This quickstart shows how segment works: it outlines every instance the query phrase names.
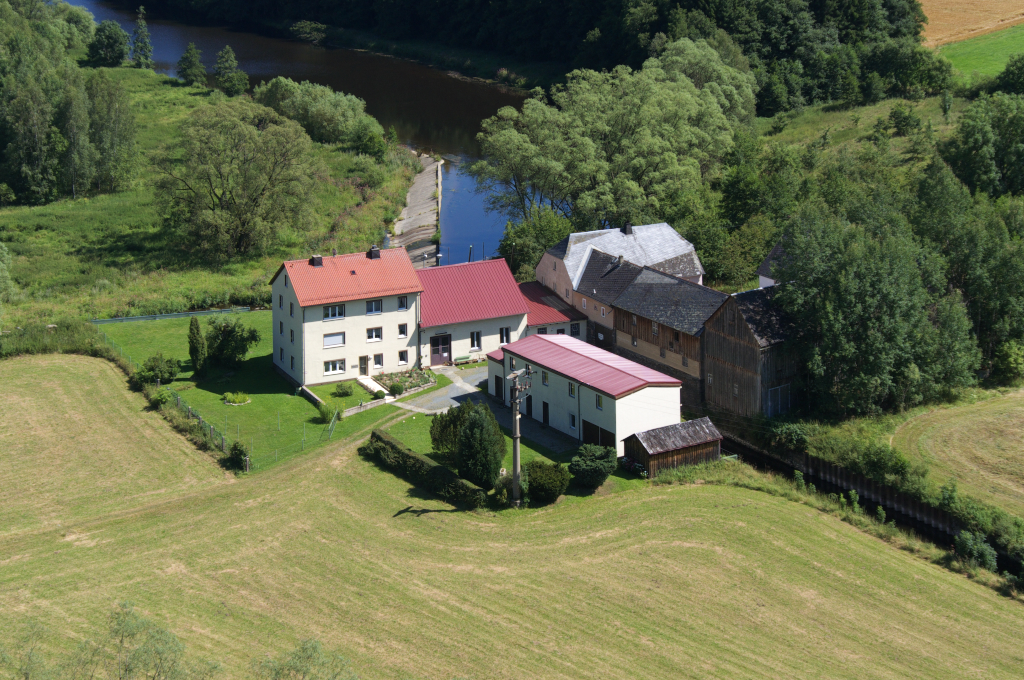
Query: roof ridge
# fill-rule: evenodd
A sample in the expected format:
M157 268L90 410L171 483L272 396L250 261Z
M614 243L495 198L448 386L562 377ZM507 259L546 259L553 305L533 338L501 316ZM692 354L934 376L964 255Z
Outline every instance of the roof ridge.
M556 345L564 348L577 354L593 361L599 361L599 360L591 356L577 352L563 344L561 342L555 339L559 337L558 335L552 336L539 334L530 337L535 337L542 338L546 341L551 342ZM605 362L600 362L602 365L623 375L636 378L637 376L618 367ZM618 355L588 343L582 343L590 347L605 352L613 357L628 360ZM561 337L573 339L569 336L562 335ZM662 373L654 369L649 369L658 373ZM642 363L637 365L639 365L643 367Z

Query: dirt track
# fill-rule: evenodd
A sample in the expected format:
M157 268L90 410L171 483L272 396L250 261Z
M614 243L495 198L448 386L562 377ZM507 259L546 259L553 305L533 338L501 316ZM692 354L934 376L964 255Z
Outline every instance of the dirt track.
M996 31L1024 21L1024 0L922 0L922 4L929 21L925 28L926 45L931 47L958 41Z

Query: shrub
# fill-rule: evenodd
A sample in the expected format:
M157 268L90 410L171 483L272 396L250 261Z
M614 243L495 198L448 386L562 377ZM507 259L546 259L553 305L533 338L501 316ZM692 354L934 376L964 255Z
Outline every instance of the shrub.
M235 441L230 447L224 459L224 464L228 469L237 470L244 470L247 453L245 447L241 442Z
M961 531L955 539L954 546L955 554L962 562L970 567L980 567L993 572L997 570L997 556L995 550L987 543L983 534L979 532Z
M354 392L352 382L341 382L336 386L333 392L334 396L341 398L352 396Z
M889 123L893 126L895 136L906 136L912 132L921 128L921 120L910 105L899 103L894 106L889 115Z
M794 471L794 481L796 486L799 491L805 491L806 487L804 476L802 472L798 470Z
M324 424L329 424L332 420L337 410L334 406L326 403L319 403L317 407L320 422Z
M477 486L461 478L448 468L412 451L385 433L378 430L374 430L369 441L359 449L360 454L378 461L404 479L429 490L451 503L473 508L480 507L486 499L486 492Z
M493 414L486 405L480 405L474 408L460 429L455 459L460 476L485 489L492 489L499 476L502 462L507 452L507 442Z
M257 329L247 327L239 316L234 319L210 319L208 331L205 338L207 349L207 362L214 364L228 366L237 366L244 360L250 348L260 342L260 334Z
M566 491L570 480L570 474L567 468L561 464L536 459L529 462L526 466L530 479L530 489L531 501L541 505L553 502Z
M513 500L513 476L510 470L504 475L499 477L494 488L494 502L500 506L510 506ZM529 476L525 467L521 467L520 477L521 506L526 508L529 504Z
M374 394L374 398L377 399L385 399L386 395L386 393L382 390L377 390Z
M233 404L244 404L250 400L249 394L239 391L241 392L228 392L224 394L224 398L225 402Z
M800 423L777 423L772 426L771 439L771 446L787 454L801 454L807 451L809 436L807 426Z
M993 374L1001 382L1010 384L1024 379L1024 344L1016 340L1011 340L1001 344L996 351L993 364Z
M431 421L430 433L433 452L439 455L450 464L454 465L460 432L469 415L475 410L476 406L471 400L466 400L459 405L433 417Z
M397 397L401 395L404 391L404 386L397 382L395 382L390 385L389 390L392 395Z
M596 488L602 485L611 473L616 469L617 461L617 454L615 449L611 447L604 447L592 444L585 444L579 448L577 455L572 458L568 470L577 484L586 488Z
M148 384L152 384L159 380L163 384L172 382L180 372L180 361L172 358L164 359L162 353L158 353L145 361L140 369L135 372L132 377L133 384L138 388Z

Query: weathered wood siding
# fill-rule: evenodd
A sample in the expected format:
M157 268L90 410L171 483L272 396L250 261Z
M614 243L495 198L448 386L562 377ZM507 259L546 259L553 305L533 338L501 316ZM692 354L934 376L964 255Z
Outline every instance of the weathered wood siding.
M704 359L702 366L706 402L713 406L746 416L756 415L762 411L762 387L761 382L762 352L756 339L743 318L734 299L730 298L705 324L704 342Z
M661 324L656 324L647 318L616 308L615 313L616 330L626 336L633 337L643 340L679 357L665 362L670 365L676 366L681 364L680 358L684 356L693 361L700 361L700 342L698 338ZM619 338L620 343L625 345L625 338Z
M693 465L720 459L720 441L716 441L694 446L653 455L649 454L635 435L627 438L624 442L624 452L626 456L642 464L648 472L651 479L661 471L687 465Z

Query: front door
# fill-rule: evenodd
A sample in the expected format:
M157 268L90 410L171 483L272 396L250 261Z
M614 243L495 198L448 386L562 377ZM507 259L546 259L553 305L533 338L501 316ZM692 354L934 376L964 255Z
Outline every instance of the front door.
M533 417L532 395L527 395L526 400L526 415L529 417Z
M368 356L361 356L359 359L359 371L360 375L364 376L368 375Z
M431 338L431 357L430 362L431 366L442 365L450 361L450 349L451 335L444 335L442 336L435 336Z
M494 387L494 396L498 397L504 404L504 392L503 379L499 376L495 376L494 379L495 382Z
M549 406L548 402L542 402L542 421L544 425L549 425Z

